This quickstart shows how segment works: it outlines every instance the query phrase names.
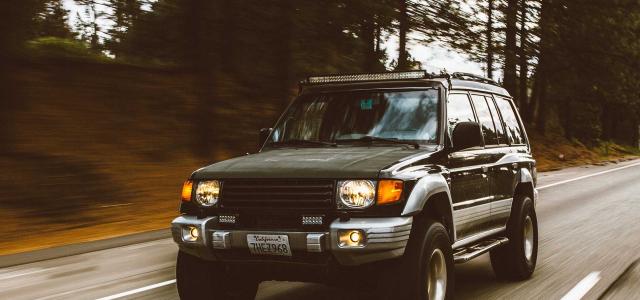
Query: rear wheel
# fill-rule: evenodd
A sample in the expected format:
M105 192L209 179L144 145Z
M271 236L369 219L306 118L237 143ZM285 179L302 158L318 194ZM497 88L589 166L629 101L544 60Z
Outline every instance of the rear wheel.
M218 262L212 262L200 259L183 252L179 250L176 265L176 280L178 292L180 299L186 300L197 299L254 299L258 289L259 281L250 277L240 278L236 276L229 276L224 265Z
M509 243L499 248L492 250L490 254L491 262L494 272L498 278L510 280L524 280L530 278L534 271L537 262L538 240L538 228L536 215L532 199L526 196L522 196L514 202L517 206L514 209L507 225L507 235L509 239Z

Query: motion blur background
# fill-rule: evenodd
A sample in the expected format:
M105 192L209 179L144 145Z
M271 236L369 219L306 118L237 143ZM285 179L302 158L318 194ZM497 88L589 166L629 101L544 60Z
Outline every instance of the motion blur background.
M474 71L502 82L514 97L530 133L541 171L575 164L599 163L637 155L640 117L640 2L633 0L324 0L241 0L18 0L0 3L0 229L0 255L166 227L177 212L179 186L195 168L256 150L258 128L271 126L280 112L297 93L297 82L310 74L344 73L420 69L436 72L447 66L447 71Z

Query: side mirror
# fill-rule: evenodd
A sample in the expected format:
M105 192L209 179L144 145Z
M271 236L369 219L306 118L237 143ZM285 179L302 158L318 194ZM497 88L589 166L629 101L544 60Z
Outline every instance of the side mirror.
M452 134L453 152L458 151L474 147L482 147L484 144L482 133L480 125L476 122L459 122L455 127Z
M261 128L259 132L258 146L258 150L260 150L266 141L273 130L273 128Z

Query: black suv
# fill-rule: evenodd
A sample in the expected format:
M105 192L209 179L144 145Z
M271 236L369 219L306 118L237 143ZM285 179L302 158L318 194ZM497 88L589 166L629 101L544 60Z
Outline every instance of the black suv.
M196 170L183 186L180 216L172 222L173 238L180 248L177 260L177 287L182 299L224 298L254 298L261 280L313 281L349 287L365 287L377 297L399 299L449 299L453 296L454 263L462 263L490 251L491 263L498 277L516 280L529 279L535 268L537 255L536 170L525 130L509 94L493 81L465 73L431 74L424 71L310 77L301 83L299 95L272 128L260 130L260 152L224 161Z

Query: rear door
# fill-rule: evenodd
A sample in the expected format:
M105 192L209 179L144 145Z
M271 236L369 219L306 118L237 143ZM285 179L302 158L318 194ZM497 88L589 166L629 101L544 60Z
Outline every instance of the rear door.
M527 151L526 140L523 129L518 119L515 108L510 99L498 96L494 99L495 106L499 114L505 129L506 140L509 146L504 154L509 156L497 162L494 168L496 170L494 180L492 186L496 198L492 201L491 210L492 223L498 226L505 226L509 218L513 201L513 197L519 168L524 167L521 162L518 153L524 153Z
M461 239L482 231L489 229L491 221L490 214L490 204L491 198L490 183L487 173L487 169L483 167L485 161L484 148L480 147L476 149L469 149L452 153L448 157L448 167L451 173L451 190L453 205L453 214L457 238ZM461 92L450 94L447 101L448 128L450 137L457 123L469 121L477 122L468 93Z

